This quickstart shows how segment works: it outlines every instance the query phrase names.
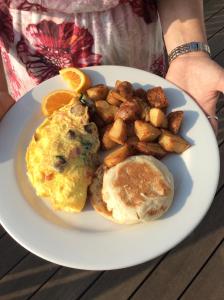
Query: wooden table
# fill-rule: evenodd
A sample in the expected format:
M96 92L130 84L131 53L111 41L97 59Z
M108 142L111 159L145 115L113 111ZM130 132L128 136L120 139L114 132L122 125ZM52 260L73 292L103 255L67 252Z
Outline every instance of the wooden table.
M212 206L204 219L191 235L175 248L150 262L130 268L120 270L100 272L84 271L62 267L45 261L30 253L18 244L0 226L0 300L23 300L27 299L38 300L48 299L55 300L95 299L110 300L132 299L167 300L179 299L190 300L224 300L224 294L224 100L222 96L217 107L217 112L220 118L220 127L218 137L221 161L221 169L219 185ZM206 0L205 5L205 14L207 34L212 51L213 58L224 67L224 0Z

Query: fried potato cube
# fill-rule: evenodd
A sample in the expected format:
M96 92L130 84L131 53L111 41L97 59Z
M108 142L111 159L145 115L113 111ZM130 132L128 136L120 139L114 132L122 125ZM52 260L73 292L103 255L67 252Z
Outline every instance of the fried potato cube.
M165 150L168 152L174 152L180 154L184 152L186 150L192 145L181 137L173 134L168 131L164 130L163 131L160 137L159 138L159 143L163 148Z
M91 88L87 89L87 91L86 92L89 98L95 101L100 100L105 100L109 91L109 89L106 85L102 84L97 84L99 85L92 86Z
M116 80L115 85L115 87L116 91L120 83L121 85L122 81L120 80Z
M172 133L177 134L179 131L183 120L184 114L184 112L182 111L176 111L169 113L169 115L167 116L168 120L168 128Z
M132 153L129 146L126 144L119 148L115 150L114 150L104 158L104 164L109 168L114 166L126 159Z
M122 119L125 121L132 121L137 120L140 114L141 110L137 102L133 101L128 101L124 103L123 103L117 111L115 117L115 119L121 118Z
M119 144L123 145L125 142L127 138L127 127L123 119L116 119L109 132L109 138L113 141Z
M134 96L141 98L142 100L147 101L147 94L145 90L141 88L139 88L134 91Z
M107 96L107 99L106 99L108 103L112 104L110 105L121 106L119 105L123 102L119 100L115 97L114 98L113 92L115 91L111 90L110 90Z
M161 132L159 129L148 123L140 120L136 120L134 124L135 128L135 132L140 141L145 141L145 142L149 141L153 141L157 139L161 133Z
M124 97L114 90L112 90L111 93L112 96L116 99L122 102L124 102L128 101L128 99Z
M154 87L156 88L149 89L147 92L147 99L151 107L161 108L165 108L168 107L168 99L167 99L165 94L162 88L160 87Z
M168 124L167 118L163 111L161 109L157 108L151 108L149 112L149 117L151 124L157 127L167 128Z
M96 101L96 109L98 114L106 123L110 123L114 121L115 114L117 110L117 107L115 106L110 105L109 103L103 100L99 100L101 101Z
M145 122L150 122L150 108L148 105L144 110L141 116L141 119L147 121Z
M142 142L138 141L136 145L134 145L136 149L137 150L142 154L151 155L159 159L163 158L167 153L158 143L150 142L151 143Z
M107 150L111 149L117 145L115 142L110 139L109 134L111 127L112 129L113 124L111 124L107 126L102 138L102 145L105 150Z
M126 99L130 99L133 95L133 88L131 83L127 81L122 81L121 83L117 84L116 90L117 90L120 95Z
M132 98L132 101L137 103L139 107L139 111L141 119L143 119L144 121L145 117L145 111L150 109L150 107L147 102L146 102L140 98L136 96Z

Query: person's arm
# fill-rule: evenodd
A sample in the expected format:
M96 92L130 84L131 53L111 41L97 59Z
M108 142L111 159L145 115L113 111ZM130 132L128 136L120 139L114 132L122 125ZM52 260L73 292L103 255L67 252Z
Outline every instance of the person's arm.
M4 71L2 61L1 54L0 57L0 120L4 115L14 103L15 102L9 94L8 92L6 80L4 75Z
M188 0L190 1L182 0L159 0L158 2L159 14L163 31L166 48L168 53L176 47L186 43L194 41L201 42L207 42L204 23L203 8L203 0Z
M209 55L203 52L193 52L180 56L171 62L167 73L166 78L190 94L198 103L207 115L215 115L216 104L218 96L218 91L224 91L224 70L210 58ZM166 47L168 54L176 47L189 42L202 42L207 43L207 40L205 31L203 11L203 0L158 0L158 8ZM214 119L212 122L214 128L218 127Z

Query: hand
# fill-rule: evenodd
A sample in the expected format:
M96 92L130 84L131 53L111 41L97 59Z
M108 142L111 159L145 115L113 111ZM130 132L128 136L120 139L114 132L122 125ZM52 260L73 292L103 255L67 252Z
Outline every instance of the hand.
M175 59L170 65L167 73L166 78L185 91L193 98L207 115L215 115L216 111L216 105L218 98L220 92L224 92L224 69L211 59L206 53L201 52L193 53L194 52L182 55ZM211 119L210 121L216 134L217 133L218 123L215 119Z
M0 121L4 115L15 102L12 97L7 93L9 92L4 91L0 91Z

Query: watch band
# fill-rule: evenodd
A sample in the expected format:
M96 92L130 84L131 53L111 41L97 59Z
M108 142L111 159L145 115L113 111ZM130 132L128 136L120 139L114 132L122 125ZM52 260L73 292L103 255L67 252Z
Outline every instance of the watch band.
M200 51L208 53L211 57L211 53L210 48L207 44L200 42L191 42L179 46L173 49L168 56L168 62L169 64L175 59L179 56L190 52L195 52Z

